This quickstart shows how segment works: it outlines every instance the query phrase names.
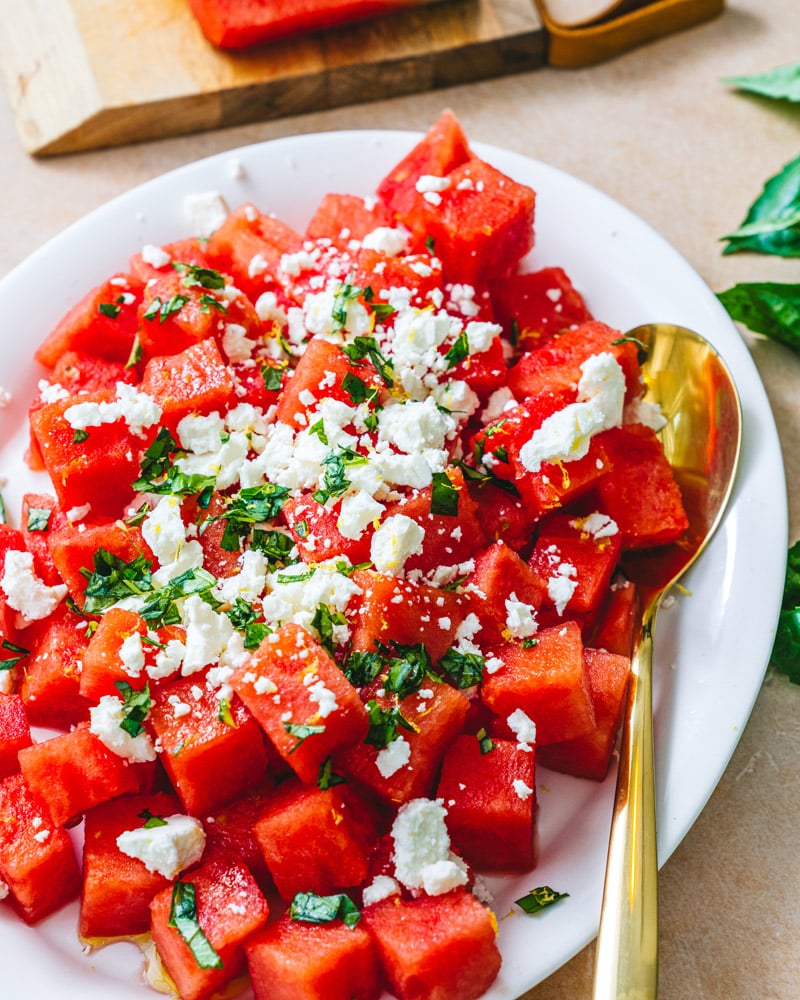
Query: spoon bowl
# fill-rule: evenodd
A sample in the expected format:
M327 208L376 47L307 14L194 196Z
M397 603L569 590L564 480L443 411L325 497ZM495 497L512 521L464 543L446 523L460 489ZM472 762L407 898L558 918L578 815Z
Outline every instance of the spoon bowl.
M623 715L620 755L595 964L593 1000L653 1000L657 996L658 964L657 857L653 747L652 668L655 617L664 596L705 549L720 522L732 492L741 445L742 427L741 403L732 376L718 352L698 333L674 324L654 323L632 329L626 336L641 343L644 354L645 401L658 405L666 421L659 435L682 494L689 522L688 529L676 543L644 552L627 552L621 565L625 575L637 585L641 616L633 653L627 699Z

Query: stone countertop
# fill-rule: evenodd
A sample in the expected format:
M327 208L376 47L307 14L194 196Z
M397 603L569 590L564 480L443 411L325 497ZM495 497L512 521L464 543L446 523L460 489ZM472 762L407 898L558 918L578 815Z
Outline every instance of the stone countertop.
M48 160L31 160L20 147L6 100L0 96L0 169L4 230L0 251L0 276L73 221L132 186L188 161L249 143L301 132L359 128L427 129L445 105L453 108L471 140L493 143L545 161L580 178L618 200L649 223L690 262L715 292L746 280L800 281L798 261L741 255L722 257L719 237L737 226L767 179L800 153L800 107L735 93L721 79L798 61L800 12L797 0L730 0L725 13L712 22L658 41L605 64L582 70L541 69L501 79L266 123ZM700 817L660 873L661 998L669 1000L797 1000L800 962L800 895L797 891L797 818L800 813L800 690L770 668L748 725L720 783ZM800 536L800 496L797 467L800 456L800 359L778 344L748 336L748 345L765 384L779 430L788 478L791 542ZM526 1000L574 1000L591 995L592 945L524 996Z

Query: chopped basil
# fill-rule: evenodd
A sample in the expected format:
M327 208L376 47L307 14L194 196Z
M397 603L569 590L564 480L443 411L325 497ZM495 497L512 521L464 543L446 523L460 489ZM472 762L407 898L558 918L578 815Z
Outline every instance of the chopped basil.
M401 727L411 732L415 731L414 725L407 720L395 705L384 709L374 700L369 700L366 705L369 721L369 730L364 742L380 750L398 738Z
M16 644L7 639L3 639L2 643L0 643L0 649L16 654L15 656L0 659L0 671L4 671L12 669L18 662L30 653L30 650Z
M491 483L513 496L518 498L520 495L518 490L513 482L501 478L488 471L482 471L461 461L455 463L461 470L466 480L480 484Z
M229 499L224 513L208 519L212 521L223 519L227 522L220 544L222 548L228 551L237 551L242 548L241 541L250 531L253 525L274 519L280 512L290 492L288 488L268 482L257 486L243 489Z
M134 739L144 731L143 722L150 710L151 702L149 687L147 682L142 690L134 690L127 681L116 680L115 685L122 696L122 712L124 717L119 726Z
M89 438L89 434L88 430L84 429L76 429L73 434L72 443L81 443L85 441Z
M552 889L548 886L541 886L529 891L526 895L514 901L526 914L533 915L564 898L568 897L569 893L562 893Z
M311 567L307 570L295 573L278 573L276 579L278 583L284 584L288 584L300 582L304 582L312 578L315 572L315 567Z
M303 519L294 524L294 530L299 538L304 539L308 537L309 533L309 526L307 520Z
M228 309L227 305L207 293L202 293L199 298L200 306L200 311L203 313L209 313L212 309L222 313L227 313Z
M381 672L384 668L384 660L380 653L371 651L352 651L347 658L343 667L343 672L351 684L355 687L363 687L372 682Z
M323 733L325 730L325 725L293 724L289 722L284 722L284 728L288 734L297 738L297 741L289 751L289 754L293 753L311 736Z
M283 373L284 369L270 365L263 365L261 368L262 379L265 387L268 391L277 391L281 389L283 378Z
M346 783L345 778L332 770L332 758L328 757L321 765L318 773L317 784L320 790L326 790L337 785Z
M145 808L137 815L141 818L145 820L143 827L146 829L150 829L169 825L163 817L151 813L149 809Z
M350 396L352 403L356 406L366 402L370 402L376 399L377 395L377 391L374 387L370 387L361 379L353 373L348 371L342 379L341 385L344 390Z
M204 568L194 567L175 577L162 587L151 594L139 612L140 616L156 628L180 623L182 618L176 602L180 599L196 593L209 603L216 603L211 596L210 592L217 582L215 577Z
M173 885L170 915L167 925L176 929L191 951L199 967L205 969L223 967L223 962L209 941L199 924L196 902L195 884L178 880Z
M150 564L142 554L127 562L104 548L99 548L94 555L94 571L82 567L81 572L88 580L85 592L84 612L88 614L100 613L117 602L133 596L140 596L150 593L153 589Z
M327 446L329 442L324 427L324 422L321 418L308 428L308 433L317 436L320 441Z
M0 524L5 524L7 522L5 503L0 493Z
M272 530L254 529L250 543L250 547L255 550L260 551L265 557L270 568L273 569L277 566L287 566L297 561L291 557L295 546L294 539L289 535L277 529Z
M468 338L465 330L461 330L456 340L445 355L445 359L448 363L448 368L453 368L468 357L470 352Z
M432 475L431 514L450 516L458 516L459 492L445 472L434 472Z
M316 630L319 636L321 645L332 655L335 647L334 626L347 624L347 620L341 612L333 610L321 602L317 607L311 622L312 627Z
M435 240L431 235L427 235L425 241L425 247L429 254L433 255L435 250Z
M480 749L481 754L484 755L495 749L496 745L483 727L476 734Z
M349 489L351 484L345 473L347 466L364 464L368 463L368 458L348 448L340 448L338 452L332 452L321 461L325 469L322 487L314 492L313 497L319 504L325 504L329 499L341 496Z
M537 644L538 640L534 638L528 637L524 637L521 644L523 649L527 649L534 648Z
M261 622L254 622L247 625L245 629L244 643L244 648L248 650L253 650L259 647L266 636L272 633L273 629L265 623Z
M141 343L138 332L137 332L134 337L129 357L125 364L126 370L135 367L142 358L143 354L142 344Z
M98 306L98 312L105 317L112 319L116 319L121 311L121 306L117 304L105 302L101 302Z
M289 913L292 920L314 924L326 924L338 919L347 927L351 929L355 927L361 918L361 913L349 897L344 893L328 896L320 896L312 892L300 892L295 895L290 905Z
M386 386L391 389L394 385L393 370L393 363L391 359L387 359L381 351L374 337L368 336L356 336L352 342L342 347L343 352L353 361L357 362L362 360L366 357L370 360Z
M26 527L29 532L46 532L49 527L49 522L52 514L52 510L45 508L29 507L27 515L27 523Z
M200 266L176 261L172 261L172 267L183 275L183 284L187 287L199 286L211 290L220 290L225 288L226 282L224 275L218 271Z
M332 309L333 327L334 331L342 330L345 326L347 321L348 306L351 301L355 301L362 293L362 288L350 284L348 279L348 282L340 283L335 291Z
M187 296L180 294L176 294L166 301L162 301L160 297L156 296L149 304L142 317L148 321L157 319L161 325L168 320L172 315L180 311L189 300Z
M235 728L236 724L231 709L230 701L226 698L220 698L219 703L217 719L230 728Z
M391 644L395 655L390 655L387 647L382 647L381 652L388 668L384 686L386 690L396 694L400 700L418 691L427 680L438 680L434 674L430 656L423 644L408 646L392 642Z
M451 646L440 661L440 665L458 688L465 689L480 683L482 679L485 662L483 655L475 653L461 653Z

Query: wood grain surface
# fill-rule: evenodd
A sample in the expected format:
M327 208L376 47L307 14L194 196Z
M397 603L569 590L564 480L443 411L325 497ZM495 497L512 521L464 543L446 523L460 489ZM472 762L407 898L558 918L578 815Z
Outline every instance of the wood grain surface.
M29 152L38 155L64 153L282 117L510 74L539 66L545 62L545 34L533 0L451 0L322 33L276 43L245 53L225 53L214 49L204 38L183 0L0 0L0 69L22 143Z

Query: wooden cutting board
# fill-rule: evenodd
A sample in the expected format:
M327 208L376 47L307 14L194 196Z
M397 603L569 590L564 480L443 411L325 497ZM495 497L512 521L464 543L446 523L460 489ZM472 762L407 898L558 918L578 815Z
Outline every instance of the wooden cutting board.
M222 53L206 43L184 0L0 0L0 68L22 142L29 152L39 155L65 153L297 114L504 75L540 66L545 60L545 34L533 0L450 0L311 36L283 41L246 53Z

